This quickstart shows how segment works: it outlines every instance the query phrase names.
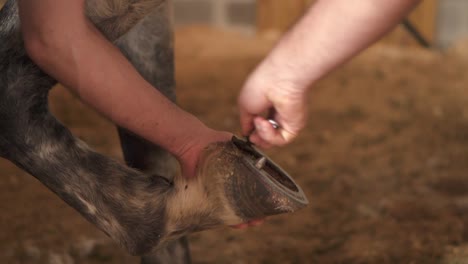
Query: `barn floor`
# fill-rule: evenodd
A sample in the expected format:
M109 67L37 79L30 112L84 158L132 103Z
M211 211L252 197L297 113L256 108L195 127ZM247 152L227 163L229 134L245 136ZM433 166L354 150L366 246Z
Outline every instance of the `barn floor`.
M460 48L443 54L395 47L375 46L316 85L310 94L309 121L307 127L295 142L286 147L269 151L272 157L288 171L303 188L311 203L307 208L291 215L272 217L262 226L239 231L227 228L194 234L190 237L194 263L468 263L468 52ZM0 209L0 263L138 263L138 259L127 255L102 234L33 178L4 160L0 160ZM255 38L198 27L178 29L176 41L178 93L180 105L214 128L238 133L236 96L242 82L274 42L266 38ZM121 158L116 133L112 125L78 102L65 89L58 87L51 95L53 111L73 132L103 153Z

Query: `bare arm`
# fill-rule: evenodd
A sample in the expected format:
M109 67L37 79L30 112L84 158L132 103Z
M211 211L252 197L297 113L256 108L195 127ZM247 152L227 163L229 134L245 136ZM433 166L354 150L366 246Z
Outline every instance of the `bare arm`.
M291 141L305 124L306 104L305 100L308 87L373 43L389 31L421 1L419 0L363 0L359 1L337 0L318 0L288 33L287 32L277 45L251 75L244 86L239 97L239 104L241 115L241 124L243 133L248 134L254 127L257 131L251 136L251 140L255 143L265 147L272 145L283 145ZM281 129L275 131L266 120L258 115L265 112L273 108L275 112L274 118L281 125Z
M142 78L116 47L106 40L102 34L89 22L84 13L84 0L63 1L51 0L18 0L23 34L27 51L33 60L46 72L73 91L85 102L119 125L128 129L152 142L161 146L177 156L183 165L186 175L192 175L201 149L207 144L214 141L228 140L230 135L212 130L203 125L198 119L179 108L167 99Z

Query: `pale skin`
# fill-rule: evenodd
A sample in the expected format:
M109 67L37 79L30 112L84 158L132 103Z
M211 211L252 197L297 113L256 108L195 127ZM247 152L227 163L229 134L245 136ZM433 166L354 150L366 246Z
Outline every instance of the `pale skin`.
M421 0L362 0L358 1L340 0L318 0L295 25L280 40L267 57L263 60L246 81L240 93L238 100L242 132L245 136L251 133L250 139L254 144L266 148L272 146L284 145L291 142L305 125L306 121L307 104L306 100L308 92L315 83L336 68L341 65L376 41L396 25L418 4ZM274 112L273 118L279 123L280 127L276 131L264 117L268 112Z

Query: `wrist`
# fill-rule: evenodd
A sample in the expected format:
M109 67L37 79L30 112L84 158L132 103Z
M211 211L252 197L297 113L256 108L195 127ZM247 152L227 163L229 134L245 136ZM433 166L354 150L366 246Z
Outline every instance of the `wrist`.
M281 52L273 52L263 61L259 67L259 72L262 72L261 75L266 76L271 79L274 85L273 87L283 87L280 89L284 89L288 90L288 93L298 94L302 94L306 93L307 88L309 87L313 80L306 72L306 67L301 67L299 62L288 58L287 54L281 54Z
M199 119L187 112L181 109L175 109L175 111L168 111L168 118L165 127L162 129L166 130L163 134L167 135L160 138L162 146L180 160L182 157L186 156L188 152L196 147L196 140L197 136L205 134L208 129Z
M252 76L253 78L251 86L261 88L268 99L270 101L274 102L281 101L285 98L291 98L291 96L301 98L308 92L308 88L312 81L303 77L304 71L297 70L295 65L275 56L272 53L271 56L267 57L258 67ZM282 99L277 97L284 97Z
M197 165L200 157L206 147L210 144L216 142L229 141L232 137L232 133L217 131L206 126L196 118L194 118L196 121L182 129L185 133L178 138L174 143L170 151L178 160L182 167L182 172L185 177L193 177L196 175Z

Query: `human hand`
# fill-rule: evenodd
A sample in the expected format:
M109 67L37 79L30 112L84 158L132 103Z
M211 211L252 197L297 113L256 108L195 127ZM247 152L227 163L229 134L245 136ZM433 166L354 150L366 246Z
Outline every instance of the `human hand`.
M281 146L291 142L305 125L306 115L306 89L302 86L292 81L288 80L287 76L281 76L280 70L275 70L274 63L264 62L253 72L244 85L240 93L238 100L242 133L249 136L251 142L260 147L267 148L273 145ZM278 129L273 128L267 118L273 118L279 125Z
M186 122L183 128L189 131L188 136L185 140L186 144L180 147L180 151L175 154L181 164L183 177L190 178L196 177L197 166L200 158L200 156L206 146L212 143L226 141L230 141L233 135L230 133L211 129L207 127L197 119L195 118L190 122ZM243 229L252 226L257 226L263 223L265 219L255 219L246 222L231 226L232 228L239 229Z
M201 154L206 146L212 143L226 141L230 141L233 135L228 132L214 130L204 125L204 124L194 117L192 122L185 122L183 129L186 131L184 139L178 141L182 143L174 154L181 164L182 172L182 176L186 178L191 178L196 177L197 166Z

